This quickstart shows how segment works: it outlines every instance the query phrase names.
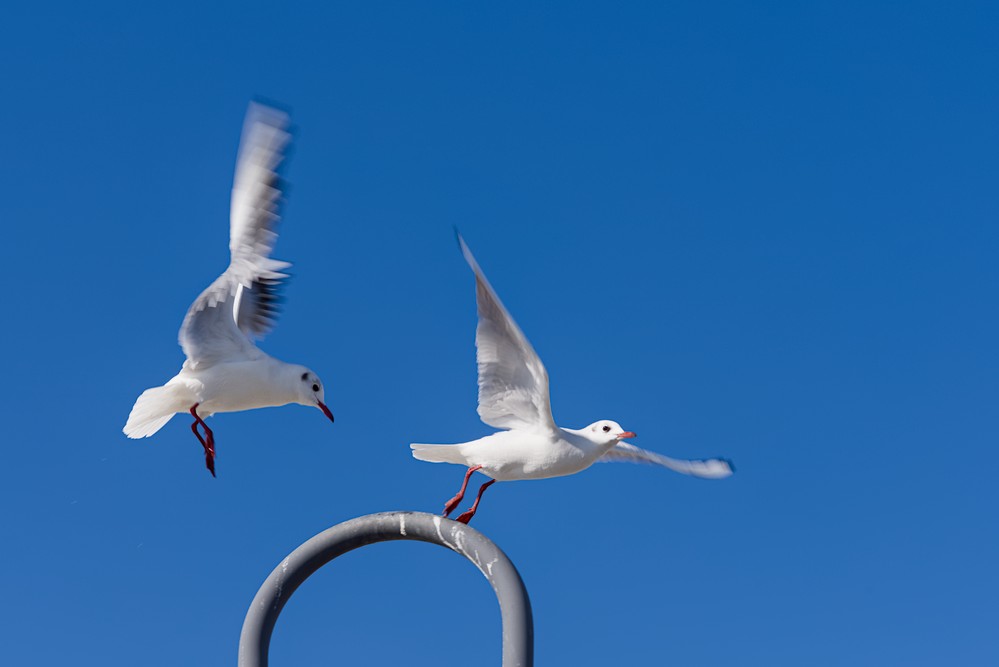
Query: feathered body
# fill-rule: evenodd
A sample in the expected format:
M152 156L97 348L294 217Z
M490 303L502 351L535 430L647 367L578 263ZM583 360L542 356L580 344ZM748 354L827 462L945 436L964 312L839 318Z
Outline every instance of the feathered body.
M219 363L208 368L192 369L187 365L163 386L146 390L136 403L137 409L147 394L159 403L158 412L164 413L154 418L166 417L157 430L176 413L188 411L191 405L198 404L198 412L204 419L216 413L235 412L270 407L276 407L298 402L301 375L309 371L304 366L288 364L267 355L254 360ZM135 424L131 415L125 430L140 428L140 416L135 414Z
M498 432L473 441L451 445L411 444L414 457L422 461L455 463L469 467L480 466L478 471L497 481L540 479L564 476L580 472L594 463L615 444L612 439L602 443L594 442L574 430L559 428L557 433L535 433L519 430Z

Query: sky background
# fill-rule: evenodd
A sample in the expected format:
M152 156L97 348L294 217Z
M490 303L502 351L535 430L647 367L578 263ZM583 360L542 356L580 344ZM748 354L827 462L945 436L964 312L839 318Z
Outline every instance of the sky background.
M452 225L460 228L498 292L548 366L556 421L573 428L607 417L640 434L634 444L677 457L727 456L739 469L728 481L702 481L654 468L601 464L571 478L495 485L472 523L506 550L532 595L539 665L999 665L999 452L999 198L999 11L994 3L870 2L767 3L659 3L272 3L13 3L0 22L0 219L6 231L3 348L0 566L6 572L0 631L6 665L234 665L243 617L259 585L287 553L317 532L356 515L398 509L438 512L460 483L462 468L414 461L408 442L461 442L492 432L475 415L474 282L454 243ZM120 431L138 393L168 380L184 360L175 338L187 306L227 265L229 190L245 105L259 96L290 108L298 131L286 174L292 186L275 256L295 263L280 324L260 345L277 358L309 365L323 377L336 424L299 405L216 417L218 479L209 476L186 417L177 417L151 440L129 441ZM418 543L392 543L350 554L316 574L288 603L273 636L271 664L499 664L499 612L488 583L454 552Z

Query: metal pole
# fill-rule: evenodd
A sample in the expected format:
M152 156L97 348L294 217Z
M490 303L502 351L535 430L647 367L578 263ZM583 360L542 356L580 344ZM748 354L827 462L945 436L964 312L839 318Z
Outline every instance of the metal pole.
M324 565L343 554L368 544L396 540L418 540L446 547L462 555L474 564L491 584L497 596L501 610L503 667L533 667L533 620L527 591L514 565L498 547L481 533L467 525L434 515L416 512L386 512L359 517L334 526L315 536L290 553L273 571L258 591L246 615L240 638L238 661L239 667L267 667L270 640L278 615L294 591L310 576Z

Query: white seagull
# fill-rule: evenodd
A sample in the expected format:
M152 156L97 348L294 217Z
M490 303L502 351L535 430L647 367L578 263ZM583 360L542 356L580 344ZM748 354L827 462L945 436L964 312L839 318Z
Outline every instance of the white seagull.
M636 437L635 433L623 429L617 422L603 419L578 430L557 427L551 412L548 374L540 359L494 291L462 238L457 235L461 251L475 274L478 321L476 336L478 375L478 414L485 424L505 430L473 441L451 445L411 444L413 456L422 461L452 463L469 467L459 492L445 504L443 515L448 516L463 499L470 476L477 471L491 478L481 486L471 508L457 517L457 521L467 523L474 516L484 490L495 482L556 477L577 473L597 462L616 461L653 464L698 477L715 479L727 477L735 471L732 464L725 459L679 460L641 449L621 440Z
M190 306L179 333L179 342L187 358L179 373L162 386L145 390L135 402L123 431L129 438L149 437L163 427L176 413L189 412L194 418L191 428L204 448L207 467L214 477L214 435L203 419L220 412L232 412L293 403L319 408L332 421L334 416L326 405L323 385L317 375L307 367L285 363L262 352L253 341L273 328L277 318L278 286L288 275L282 272L291 265L269 257L276 241L282 196L282 182L278 172L291 137L287 113L251 102L244 123L230 203L230 265ZM199 424L204 430L204 438L198 430Z

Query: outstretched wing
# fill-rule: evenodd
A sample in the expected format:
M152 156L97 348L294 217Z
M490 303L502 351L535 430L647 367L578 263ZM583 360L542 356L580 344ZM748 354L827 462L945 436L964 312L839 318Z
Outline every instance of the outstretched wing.
M702 478L717 479L728 477L734 473L734 467L730 461L718 458L701 460L683 460L675 459L639 448L626 442L620 442L599 458L597 462L624 462L656 465L668 468L680 473Z
M492 288L460 234L458 240L462 253L476 275L476 296L478 315L476 338L479 392L478 399L478 413L484 423L499 429L526 429L536 431L551 432L557 428L551 414L548 375L540 359Z
M276 238L282 200L282 182L278 172L291 137L288 130L289 120L287 113L251 102L244 123L231 197L230 230L230 264L224 273L202 292L189 309L179 334L179 342L193 367L213 364L223 359L254 358L262 354L251 340L268 332L276 322L279 284L288 276L283 271L291 265L270 258Z

